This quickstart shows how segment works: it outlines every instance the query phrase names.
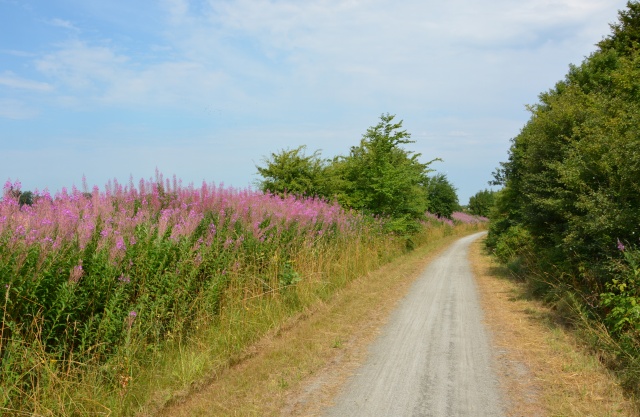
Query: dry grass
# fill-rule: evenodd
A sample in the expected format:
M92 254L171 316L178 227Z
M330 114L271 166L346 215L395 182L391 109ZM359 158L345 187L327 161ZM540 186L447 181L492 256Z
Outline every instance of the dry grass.
M338 388L364 358L368 344L372 341L392 310L427 263L442 249L461 235L472 231L458 230L454 236L434 237L432 242L364 277L355 279L326 302L318 302L253 345L236 365L212 379L178 403L164 409L161 416L316 416L328 405Z
M320 302L279 327L239 356L235 365L201 383L198 389L191 387L187 395L162 411L161 416L318 416L328 406L342 384L364 360L369 343L374 339L399 300L404 296L417 276L435 256L459 236L449 236L429 244L365 277L354 280L327 302ZM577 340L569 331L555 323L553 312L539 302L528 299L524 285L510 279L507 272L482 253L482 243L475 243L471 255L485 312L485 321L490 328L496 352L497 367L509 405L509 416L636 416L631 403L625 399L615 379Z
M529 298L524 284L510 278L510 274L482 252L483 242L476 242L472 247L470 258L474 268L485 314L485 321L490 329L497 354L497 366L506 396L510 404L509 416L638 416L629 400L624 398L623 391L612 374L580 343L578 338L556 320L553 311L540 302Z

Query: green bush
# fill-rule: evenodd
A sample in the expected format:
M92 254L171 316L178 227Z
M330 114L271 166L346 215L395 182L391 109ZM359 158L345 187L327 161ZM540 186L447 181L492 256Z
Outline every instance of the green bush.
M468 209L469 213L478 216L489 217L490 214L495 204L495 196L496 192L485 189L476 193L476 194L470 197L468 205Z
M638 394L640 383L640 343L639 268L640 256L636 250L625 250L620 242L637 242L640 211L640 2L632 1L619 14L619 23L612 25L613 33L597 45L598 49L579 66L572 66L567 76L552 89L540 95L540 102L529 107L531 118L512 142L508 158L494 174L495 183L504 187L496 197L487 243L504 262L514 262L521 253L530 253L528 266L534 268L533 275L548 277L548 290L563 293L557 300L571 300L571 310L582 309L585 317L601 320L616 341L607 348L619 361L625 378Z
M420 221L424 219L425 212L433 206L447 218L458 208L457 196L454 189L442 174L431 179L426 175L432 171L428 166L437 159L424 163L419 160L421 155L405 149L403 145L412 143L410 133L402 129L402 121L394 122L395 115L383 114L378 124L368 128L357 146L352 146L347 156L339 156L330 161L321 159L319 151L308 156L304 154L304 146L291 150L283 150L264 159L265 165L257 168L262 178L258 183L262 190L282 195L289 193L296 195L317 196L338 201L343 207L387 219L387 230L400 233L414 233L420 230Z
M445 174L437 174L432 177L430 177L427 183L428 209L429 212L438 216L450 219L452 214L460 209L456 188L450 183Z

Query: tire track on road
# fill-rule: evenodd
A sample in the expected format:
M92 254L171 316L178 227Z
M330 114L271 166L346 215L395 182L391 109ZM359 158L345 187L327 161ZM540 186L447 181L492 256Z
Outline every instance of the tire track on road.
M504 406L499 394L498 382L492 368L492 353L487 332L482 322L482 312L476 287L467 256L470 244L486 232L482 232L458 240L428 266L392 315L379 338L370 347L368 359L349 381L335 400L335 405L325 411L326 417L361 416L423 416L427 417L454 416L485 416L498 417L504 415Z

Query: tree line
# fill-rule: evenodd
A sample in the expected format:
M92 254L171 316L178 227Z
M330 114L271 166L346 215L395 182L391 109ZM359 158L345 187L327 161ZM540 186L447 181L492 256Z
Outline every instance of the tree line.
M570 66L568 74L549 91L540 94L538 103L528 107L532 117L512 141L508 159L494 172L495 184L503 186L496 199L488 243L504 261L532 268L544 280L553 281L553 292L561 288L577 295L577 307L602 320L626 352L636 357L635 376L628 380L638 388L640 368L636 360L640 354L640 259L637 252L640 220L640 3L632 0L619 14L619 21L611 25L611 34L598 43L596 50L579 65Z
M431 166L439 157L426 162L420 162L420 155L402 147L413 142L410 133L402 129L402 121L395 122L395 116L387 113L380 116L379 123L367 129L359 144L350 148L349 153L329 159L322 158L320 150L307 155L305 146L278 151L265 158L263 166L256 166L261 179L256 183L261 191L281 195L291 194L303 197L316 197L336 201L344 207L388 219L388 226L391 231L402 232L413 232L419 229L420 221L424 219L427 212L451 219L452 212L459 210L457 191L444 174L429 175L434 171Z

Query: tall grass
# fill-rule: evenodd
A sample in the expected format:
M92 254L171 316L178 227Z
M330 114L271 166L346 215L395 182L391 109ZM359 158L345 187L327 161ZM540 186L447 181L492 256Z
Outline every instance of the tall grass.
M175 177L170 181L157 172L156 178L123 185L113 180L104 190L64 190L56 195L36 192L33 205L21 205L18 198L19 183L6 182L0 208L0 280L3 290L0 354L0 408L5 412L41 415L127 415L161 404L197 379L238 361L247 346L288 317L317 300L325 299L350 280L372 270L406 250L405 240L384 233L382 222L319 200L276 197L249 190L237 190L203 183L201 187L183 186Z

